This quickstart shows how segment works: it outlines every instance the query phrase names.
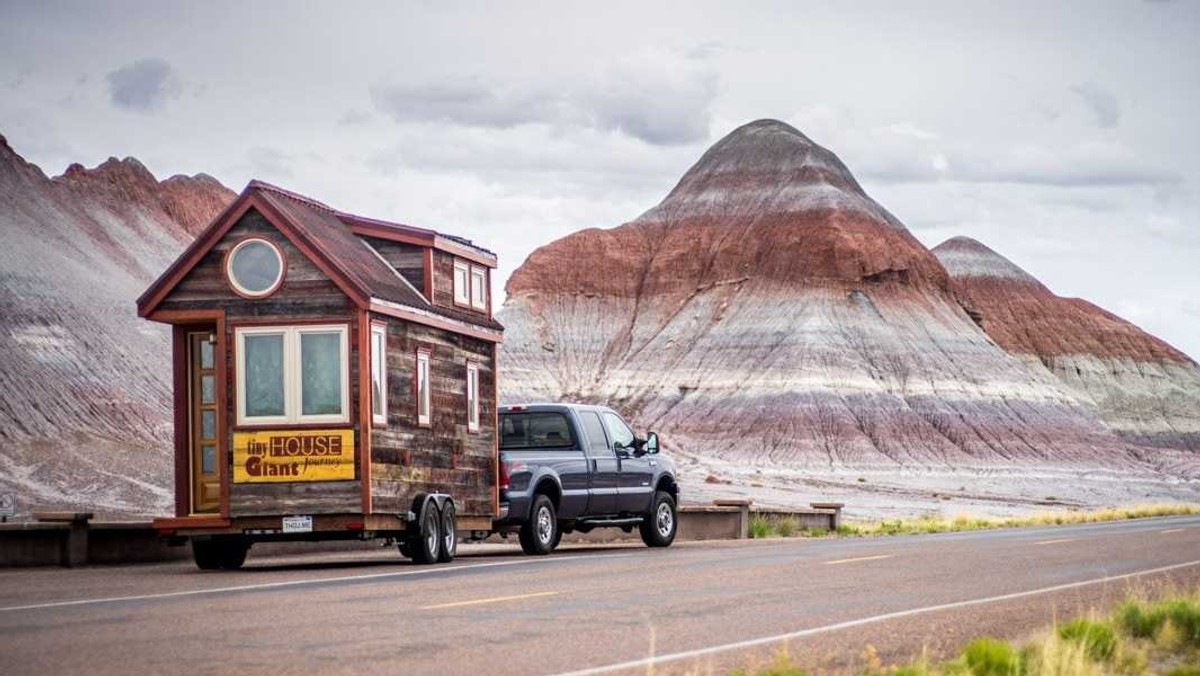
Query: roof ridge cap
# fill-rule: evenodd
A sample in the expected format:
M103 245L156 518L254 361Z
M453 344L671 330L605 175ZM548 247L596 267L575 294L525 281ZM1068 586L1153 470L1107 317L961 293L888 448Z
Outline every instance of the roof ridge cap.
M317 200L283 188L257 179L252 179L247 188L262 190L279 194L279 195L328 212L336 216L342 212L332 207Z

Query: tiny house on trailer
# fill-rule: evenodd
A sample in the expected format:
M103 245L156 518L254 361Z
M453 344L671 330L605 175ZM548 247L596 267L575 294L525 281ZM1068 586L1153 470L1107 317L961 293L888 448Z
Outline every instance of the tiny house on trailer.
M457 532L488 531L497 512L497 409L496 354L504 329L493 317L489 282L497 257L469 241L430 230L347 214L315 200L254 180L137 301L140 317L171 325L174 386L175 516L154 521L161 533L178 541L189 539L199 568L239 568L251 544L258 541L395 538L402 553L421 563L454 558Z

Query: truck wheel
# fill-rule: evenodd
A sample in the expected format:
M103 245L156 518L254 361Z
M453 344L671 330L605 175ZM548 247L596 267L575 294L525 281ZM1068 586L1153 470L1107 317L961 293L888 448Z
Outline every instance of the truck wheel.
M192 540L191 545L194 561L197 567L202 570L216 570L220 568L220 554L219 549L216 543L210 540L204 541Z
M640 534L643 541L648 547L666 547L671 545L677 532L677 511L675 501L669 493L662 491L656 492L652 509L639 526Z
M545 494L537 494L534 499L531 512L531 516L521 527L519 534L519 540L524 553L532 555L546 555L552 551L557 540L558 526L554 505Z
M456 511L453 502L447 501L441 511L440 518L440 526L441 540L438 561L444 563L452 562L456 554L457 548Z
M419 564L432 564L438 561L441 547L440 518L437 508L432 501L427 501L423 509L420 518L418 533L409 540L408 544L413 562Z

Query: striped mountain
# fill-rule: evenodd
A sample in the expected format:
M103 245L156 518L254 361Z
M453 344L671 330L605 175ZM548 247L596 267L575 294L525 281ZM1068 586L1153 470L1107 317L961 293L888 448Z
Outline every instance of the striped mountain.
M1200 452L1200 367L1187 355L1119 317L1082 299L1059 297L1023 269L974 239L959 236L932 249L950 275L956 294L989 335L1000 347L1053 374L1082 400L1094 406L1107 426L1124 438L1139 445Z
M705 472L726 491L762 483L761 499L785 502L813 492L787 488L787 483L825 477L824 492L848 491L847 479L871 474L892 485L878 491L925 495L951 486L966 493L969 477L1013 477L978 492L1035 499L1062 479L1086 472L1102 485L1135 476L1157 485L1160 468L1106 425L1093 402L1042 367L999 346L960 305L953 281L937 258L865 192L838 158L783 122L763 120L741 126L709 149L660 204L620 228L583 230L536 250L510 278L501 319L508 328L502 355L502 393L508 402L563 398L611 403L662 435L669 446L696 467L691 486L703 495Z
M0 315L6 320L0 341L0 491L16 493L21 513L33 507L77 507L109 514L158 513L168 508L171 471L170 335L161 327L137 319L133 301L148 284L235 195L208 175L174 176L159 182L138 160L112 158L91 170L75 164L53 179L20 157L0 136Z

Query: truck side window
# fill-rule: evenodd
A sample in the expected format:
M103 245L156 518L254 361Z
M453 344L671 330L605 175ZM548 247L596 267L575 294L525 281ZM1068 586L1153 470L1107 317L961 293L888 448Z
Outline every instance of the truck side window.
M588 446L589 454L607 454L611 456L613 451L607 441L599 415L590 411L581 411L579 414L582 422L585 434L588 440Z
M604 415L604 420L611 439L613 440L614 445L619 444L624 448L628 448L633 446L634 436L633 432L620 417L612 413L606 412Z

